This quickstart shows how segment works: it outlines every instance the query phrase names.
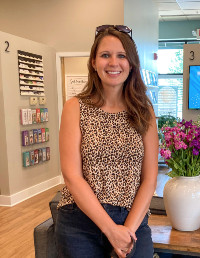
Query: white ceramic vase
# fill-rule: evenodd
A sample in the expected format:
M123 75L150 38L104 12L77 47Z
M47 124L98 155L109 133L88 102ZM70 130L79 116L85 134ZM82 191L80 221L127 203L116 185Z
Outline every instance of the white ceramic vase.
M163 195L164 203L167 215L172 223L172 227L178 230L183 231L192 231L196 230L200 228L200 176L192 177L185 177L181 176L179 177L175 177L169 180L165 185Z

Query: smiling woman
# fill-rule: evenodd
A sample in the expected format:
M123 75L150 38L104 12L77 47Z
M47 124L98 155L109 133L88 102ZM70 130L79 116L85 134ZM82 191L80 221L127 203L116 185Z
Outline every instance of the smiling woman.
M153 246L151 236L151 231L148 225L148 214L150 202L156 186L158 163L158 138L156 121L152 106L146 94L146 88L141 77L139 59L134 41L130 36L130 29L123 25L104 25L97 28L95 40L91 50L88 66L89 72L88 81L82 93L66 102L63 111L60 129L60 149L61 167L66 186L63 188L61 200L58 205L58 214L55 232L59 257L80 258L94 258L115 257L124 258L140 257L153 258Z

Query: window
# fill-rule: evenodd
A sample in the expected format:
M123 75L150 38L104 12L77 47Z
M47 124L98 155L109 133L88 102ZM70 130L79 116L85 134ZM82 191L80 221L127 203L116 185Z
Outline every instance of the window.
M166 50L159 50L158 53L159 58L158 61L158 72L161 74L182 74L183 72L183 49L176 49L178 50L172 49L168 49Z
M183 41L159 41L158 60L158 87L159 85L158 94L158 116L169 114L176 117L182 118L182 109L183 87L183 48L184 44L200 44L200 41Z

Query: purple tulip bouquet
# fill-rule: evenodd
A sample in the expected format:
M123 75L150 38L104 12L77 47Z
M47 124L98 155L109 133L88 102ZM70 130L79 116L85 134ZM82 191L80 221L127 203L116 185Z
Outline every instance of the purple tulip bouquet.
M164 157L166 163L172 170L167 174L171 177L184 176L189 177L196 176L200 175L200 154L199 156L200 148L200 122L186 121L184 119L180 122L177 122L175 126L173 127L164 126L161 130L164 137L161 146L160 153L162 157Z

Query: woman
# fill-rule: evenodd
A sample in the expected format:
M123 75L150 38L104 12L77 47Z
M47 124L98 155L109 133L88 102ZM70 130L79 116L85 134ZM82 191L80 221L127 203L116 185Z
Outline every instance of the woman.
M146 88L141 78L139 59L134 41L132 40L131 29L122 25L105 25L97 27L95 39L91 52L88 64L89 71L88 82L83 92L65 103L62 116L60 131L60 149L61 167L66 186L62 192L62 198L58 206L58 215L56 227L56 240L59 253L59 257L82 258L96 258L111 257L112 249L118 257L143 257L148 258L153 257L153 247L151 237L151 231L148 225L148 213L150 202L156 186L158 164L157 160L158 154L158 136L155 116L150 102L146 95ZM136 244L136 249L133 255L131 251Z

